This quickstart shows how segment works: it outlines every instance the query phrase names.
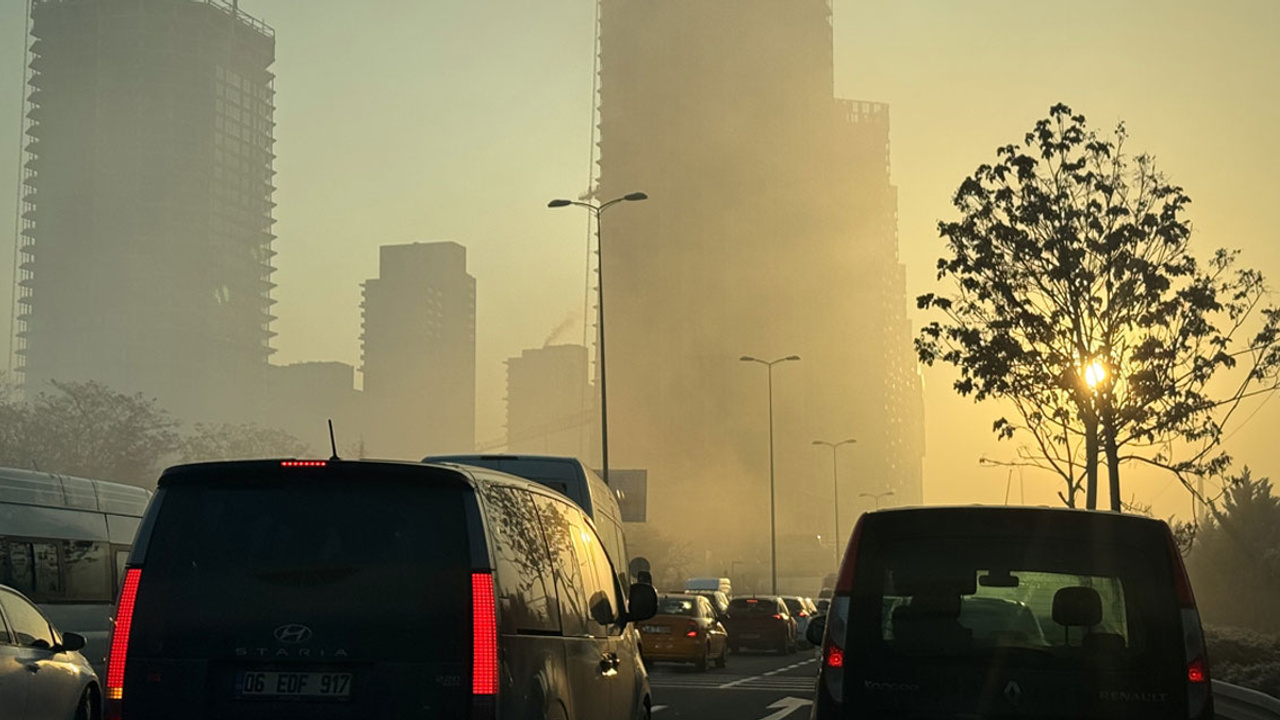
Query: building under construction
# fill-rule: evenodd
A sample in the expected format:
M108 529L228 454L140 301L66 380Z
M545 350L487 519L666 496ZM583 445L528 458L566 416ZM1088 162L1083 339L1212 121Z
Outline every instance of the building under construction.
M831 540L833 491L831 455L811 441L856 438L858 443L840 449L842 535L871 500L859 495L892 491L894 505L922 501L922 399L907 311L904 268L897 255L897 196L889 172L889 108L884 105L834 97L831 10L828 0L602 0L600 7L599 175L595 195L601 201L643 190L651 201L612 210L603 255L607 297L611 461L616 465L649 468L651 520L682 519L688 507L722 507L743 520L739 529L716 528L714 535L741 533L759 541L768 527L768 378L761 364L738 362L741 356L802 358L773 368L779 535L822 533Z
M42 390L49 381L99 381L119 391L147 393L180 417L192 419L243 419L259 417L271 346L274 105L274 33L268 26L217 0L32 0L31 5L17 305L17 366L29 392Z

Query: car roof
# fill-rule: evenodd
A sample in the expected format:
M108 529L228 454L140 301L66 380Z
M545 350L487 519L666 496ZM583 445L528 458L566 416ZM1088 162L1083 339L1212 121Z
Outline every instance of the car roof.
M384 470L408 477L419 475L425 483L433 479L457 479L473 485L477 482L500 482L562 499L560 495L538 483L499 471L459 464L441 462L429 463L407 461L358 459L352 460L279 458L275 459L221 461L183 464L169 467L162 474L158 483L160 487L191 482L219 482L210 475L240 472L249 474L280 470L290 463L299 463L296 467L299 471L316 470L375 471Z
M865 529L903 529L919 535L944 535L955 532L959 529L977 527L998 533L1005 530L1024 532L1029 530L1074 533L1113 528L1125 528L1141 532L1157 531L1168 526L1163 520L1137 515L1105 511L1055 507L970 505L962 506L898 507L872 511L864 514Z

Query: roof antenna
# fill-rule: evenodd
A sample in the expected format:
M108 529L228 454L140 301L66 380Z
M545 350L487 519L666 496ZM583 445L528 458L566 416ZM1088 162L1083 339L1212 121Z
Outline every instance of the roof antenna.
M337 449L332 419L328 419L328 426L331 444L332 456L330 457L330 461L336 461L340 460Z

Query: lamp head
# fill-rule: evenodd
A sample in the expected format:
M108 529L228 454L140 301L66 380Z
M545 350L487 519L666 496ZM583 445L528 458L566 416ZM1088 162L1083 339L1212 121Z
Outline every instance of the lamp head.
M622 198L626 201L642 201L648 199L648 195L643 192L634 192L626 195Z
M554 199L548 203L548 208L556 208L568 206L572 204L572 201L565 199Z

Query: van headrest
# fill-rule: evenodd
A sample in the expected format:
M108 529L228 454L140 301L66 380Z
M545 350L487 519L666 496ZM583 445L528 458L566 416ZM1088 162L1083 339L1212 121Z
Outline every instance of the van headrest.
M1101 598L1097 591L1092 588L1079 586L1061 588L1054 594L1052 614L1054 622L1065 627L1091 627L1101 622L1102 614Z

